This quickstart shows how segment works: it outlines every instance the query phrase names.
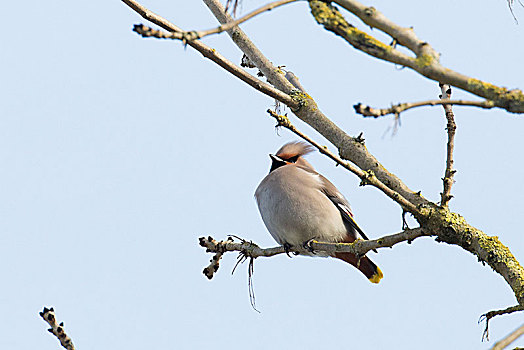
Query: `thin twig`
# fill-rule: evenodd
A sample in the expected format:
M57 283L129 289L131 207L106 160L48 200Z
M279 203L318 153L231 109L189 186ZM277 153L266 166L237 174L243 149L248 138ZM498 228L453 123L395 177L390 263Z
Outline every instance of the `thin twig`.
M451 193L451 189L454 182L453 177L456 172L453 168L454 160L453 161L454 141L456 130L456 124L454 119L454 115L451 104L443 104L444 109L447 122L446 130L448 135L446 165L443 181L443 191L441 194L441 198L440 205L447 208L452 197ZM440 84L441 93L440 98L443 100L450 100L452 91L450 86L447 84Z
M446 105L456 105L480 107L480 108L489 109L495 107L494 102L489 100L483 101L452 100L450 99L443 99L441 100L431 100L407 103L400 103L387 108L375 108L359 103L353 106L357 114L361 114L365 117L372 117L376 118L388 115L398 115L403 112L413 108L425 106Z
M422 236L431 236L421 228L415 228L406 230L395 234L384 236L374 240L358 240L352 243L331 243L312 241L309 246L317 252L324 252L330 255L341 252L349 252L363 257L369 251L380 248L390 248L399 243L406 241L410 243L415 239ZM224 241L217 241L210 236L199 238L199 243L202 247L206 248L206 252L224 255L225 252L234 251L241 252L243 257L255 259L259 257L271 257L280 254L286 254L290 252L301 254L311 254L310 250L302 246L293 246L287 250L284 246L280 246L269 248L260 248L257 244L241 239L241 242L234 242L231 238ZM206 274L207 277L211 279L213 275L210 277ZM213 269L215 273L218 268Z
M233 16L236 16L236 12L239 4L240 4L242 0L227 0L226 2L225 11L227 12L229 9L232 1L233 3L233 10L232 12Z
M214 62L227 71L257 90L289 106L293 106L298 107L298 104L288 95L251 75L227 59L214 49L197 40L193 40L186 43L191 47L198 51L205 57ZM125 4L149 21L171 32L175 32L184 33L180 28L160 16L155 14L133 0L122 0ZM136 25L135 29L144 33L148 32L148 27L141 25ZM154 30L149 28L152 32Z
M265 5L255 10L236 20L219 26L215 28L203 31L199 31L195 32L197 37L198 38L202 38L208 35L220 33L228 30L250 19L255 16L264 12L269 11L277 7L293 2L300 1L298 0L278 0L280 1L275 1Z
M502 339L496 343L494 345L491 349L492 350L501 350L505 348L511 344L514 341L524 334L524 325L523 325L518 328Z
M524 311L524 306L523 304L519 304L505 309L492 311L488 312L487 313L482 315L479 320L479 323L485 320L486 324L485 329L483 333L482 340L488 340L489 342L489 323L492 318L501 315L509 314L520 311Z
M174 32L166 33L159 31L148 33L151 35L142 35L145 36L153 36L157 38L168 39L181 40L185 43L200 39L206 36L223 32L230 29L239 24L244 22L261 13L286 4L291 2L295 2L299 0L279 0L266 5L254 11L239 19L217 27L212 29L201 31L181 31L180 29ZM162 21L162 23L166 24L167 20Z
M267 113L268 113L277 120L277 126L282 126L294 133L318 149L323 154L327 156L338 164L342 166L356 175L361 179L361 186L367 185L371 185L377 188L383 192L389 197L402 206L406 210L414 214L418 214L419 212L418 208L398 193L385 185L376 177L372 171L364 171L347 161L342 160L340 157L329 151L327 147L319 144L296 128L289 120L286 116L279 115L268 108Z
M59 325L57 322L53 307L50 308L44 307L43 311L39 313L42 318L52 327L47 330L57 337L63 347L68 350L75 350L75 348L70 337L65 333L64 327L64 323L62 321Z

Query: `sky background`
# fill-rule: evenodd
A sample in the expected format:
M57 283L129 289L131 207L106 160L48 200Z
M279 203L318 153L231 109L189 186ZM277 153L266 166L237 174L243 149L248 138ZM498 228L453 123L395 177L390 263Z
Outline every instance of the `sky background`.
M425 238L371 255L386 276L378 286L370 283L356 270L332 259L281 256L256 260L254 280L258 313L249 304L246 264L231 276L236 254L226 254L215 278L211 282L201 273L210 258L198 244L198 237L210 235L220 240L232 233L267 247L276 245L261 220L252 194L269 169L269 154L296 137L285 130L275 133L274 121L264 112L275 103L179 43L141 38L131 31L132 25L145 22L120 1L28 1L5 1L0 60L0 265L1 287L0 349L59 349L59 345L37 313L45 306L53 306L78 349L193 349L213 346L218 349L313 349L320 348L399 349L485 349L524 322L523 313L493 319L490 343L480 343L484 324L477 325L480 314L515 304L515 297L503 278L462 249ZM368 149L391 171L428 198L438 202L445 161L445 118L441 107L420 108L403 114L399 131L392 136L393 119L365 120L355 114L351 105L360 102L381 108L400 102L438 98L438 84L357 51L315 23L305 3L294 3L262 15L242 26L272 62L293 71L324 113L352 136L363 132ZM524 259L524 242L522 237L524 117L497 110L456 107L455 185L450 209L462 214L472 225L500 238L522 263ZM524 27L515 23L505 1L367 1L400 25L414 26L416 33L442 54L442 64L465 74L510 88L524 88ZM358 178L316 153L308 159L347 196L360 226L372 238L401 231L401 209L373 187L360 187ZM147 0L143 4L185 29L209 29L217 22L201 1ZM203 40L235 62L240 62L240 52L224 33ZM325 140L293 116L292 123L323 144ZM244 0L242 14L263 4L256 0ZM472 95L454 89L453 98L474 99ZM524 9L515 4L515 14L524 24ZM351 24L366 28L358 19L344 12ZM390 39L373 29L372 34L389 43Z

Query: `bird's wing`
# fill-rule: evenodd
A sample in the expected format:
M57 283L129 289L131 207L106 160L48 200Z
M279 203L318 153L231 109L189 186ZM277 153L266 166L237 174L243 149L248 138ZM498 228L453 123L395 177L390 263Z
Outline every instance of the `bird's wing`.
M346 199L331 182L321 175L319 174L320 178L322 181L323 185L321 190L332 202L337 208L340 212L344 221L353 229L356 234L356 238L361 238L366 240L370 240L357 224L353 217L349 203Z

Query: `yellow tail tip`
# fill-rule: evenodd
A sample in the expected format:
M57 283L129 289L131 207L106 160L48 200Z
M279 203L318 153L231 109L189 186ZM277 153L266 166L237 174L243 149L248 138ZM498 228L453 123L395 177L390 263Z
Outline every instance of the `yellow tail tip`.
M377 266L377 270L376 273L372 275L369 279L369 281L373 283L378 284L383 277L383 274L381 270Z

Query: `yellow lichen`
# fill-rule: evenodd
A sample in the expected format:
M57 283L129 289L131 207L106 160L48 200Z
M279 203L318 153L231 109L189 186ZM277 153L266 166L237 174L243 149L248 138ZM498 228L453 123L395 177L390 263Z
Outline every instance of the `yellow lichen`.
M428 54L422 54L415 59L415 62L418 67L422 68L426 67L430 65L434 62L435 58L432 56Z
M478 95L494 101L495 105L506 109L511 112L520 113L524 113L524 95L522 91L517 89L509 90L503 87L499 87L494 85L471 77L467 82L467 86L468 90Z
M290 94L291 98L298 103L298 108L297 108L292 111L296 112L301 108L308 105L308 102L313 99L308 95L308 94L297 89L298 90L293 90Z
M472 89L489 95L494 99L500 97L500 95L506 94L509 91L505 88L501 88L494 85L477 79L471 78L468 81L468 87Z
M382 57L384 54L392 49L390 46L385 44L366 33L351 25L346 20L334 6L322 1L309 1L311 13L319 24L323 25L326 29L331 31L347 40L354 47L374 56Z

